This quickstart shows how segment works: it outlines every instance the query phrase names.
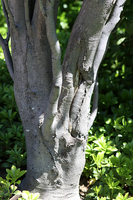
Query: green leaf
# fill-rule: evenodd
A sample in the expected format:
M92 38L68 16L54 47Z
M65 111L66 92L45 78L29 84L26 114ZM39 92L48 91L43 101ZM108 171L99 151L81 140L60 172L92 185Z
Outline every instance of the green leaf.
M17 195L21 195L21 191L17 190L12 194Z
M21 194L24 199L29 200L37 200L39 198L40 194L39 193L35 193L33 194L28 191L23 191Z
M17 188L17 186L13 185L10 186L10 187L12 191L12 194Z
M12 167L11 166L11 164L6 162L5 162L1 164L1 167L6 168Z
M6 175L7 180L11 180L11 183L17 182L15 181L18 179L26 173L26 170L22 170L21 172L19 167L18 169L13 165L11 168L11 170L7 169L6 168L7 173L7 177Z
M104 157L104 152L99 152L97 156L97 160L100 164L101 163Z
M110 119L112 118L105 119L106 121L105 122L106 124L110 124L112 120Z
M122 37L124 38L120 38L117 42L116 44L119 45L123 43L125 41L126 37Z

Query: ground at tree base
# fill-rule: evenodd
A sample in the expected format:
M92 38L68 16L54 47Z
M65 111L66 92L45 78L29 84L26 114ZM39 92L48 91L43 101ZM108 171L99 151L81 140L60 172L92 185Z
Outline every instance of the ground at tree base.
M82 176L81 177L79 188L79 191L81 200L84 200L85 197L88 192L89 188L89 180L86 178L88 177Z
M79 191L81 200L84 200L85 197L88 192L89 188L89 184L86 177L82 177L81 180L79 187ZM9 200L18 200L19 197L20 199L20 195L16 195L14 196Z
M79 188L79 191L81 200L84 200L85 197L88 192L89 188L89 182L87 178L88 177L82 176L81 177ZM4 170L0 169L0 177L5 178L6 176L6 174ZM19 197L20 199L20 196L16 195L14 196L9 200L18 200Z

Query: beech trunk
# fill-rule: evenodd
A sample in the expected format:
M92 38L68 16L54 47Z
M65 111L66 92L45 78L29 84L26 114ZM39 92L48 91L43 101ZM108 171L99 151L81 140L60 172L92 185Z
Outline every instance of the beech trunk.
M21 185L21 189L40 193L40 198L47 200L79 200L79 180L85 164L85 152L88 136L88 132L94 121L97 111L98 93L97 72L106 51L109 37L116 24L118 23L124 4L126 0L84 0L78 16L74 24L68 44L65 56L61 65L61 52L59 42L56 33L56 22L59 0L2 0L3 9L8 27L8 32L6 40L0 34L0 43L3 49L7 66L11 76L14 81L14 91L17 104L22 122L25 135L27 152L27 174ZM11 39L12 57L8 48L8 42L11 35ZM92 110L89 109L92 101ZM93 100L91 99L93 93Z

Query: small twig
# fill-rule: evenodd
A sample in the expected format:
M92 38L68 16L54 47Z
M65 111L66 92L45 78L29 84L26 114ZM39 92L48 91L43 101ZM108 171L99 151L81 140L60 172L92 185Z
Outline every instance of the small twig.
M9 49L8 45L7 40L2 38L1 33L0 35L0 44L3 50L5 59L7 66L8 70L13 81L14 81L14 75L13 64L11 55Z
M2 0L2 4L3 10L5 16L8 29L6 40L8 44L8 42L10 37L10 24L8 15L5 5L4 1Z
M5 7L9 17L11 25L15 28L14 29L16 28L14 19L12 14L9 8L8 1L7 0L3 0Z
M0 44L2 47L4 55L8 70L12 79L14 80L14 74L13 63L10 51L8 45L9 40L10 36L10 27L9 16L12 23L12 24L15 28L15 25L13 17L11 12L9 8L7 0L2 0L3 11L5 15L6 20L8 28L8 31L6 39L3 39L3 38L0 33Z
M18 198L22 197L20 196L22 195L15 195L9 200L18 200Z
M5 16L8 29L6 40L5 38L4 40L0 34L1 45L3 49L3 51L6 49L7 52L5 52L3 53L7 55L7 57L11 58L9 59L12 64L12 60L8 45L8 44L10 37L10 22L14 29L16 28L13 16L9 8L8 1L6 0L1 0L2 2L3 11ZM10 74L12 78L14 77ZM8 62L7 60L6 62Z

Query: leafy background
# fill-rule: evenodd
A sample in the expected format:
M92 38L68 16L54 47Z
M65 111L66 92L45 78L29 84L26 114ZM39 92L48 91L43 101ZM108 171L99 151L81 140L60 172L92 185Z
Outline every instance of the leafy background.
M85 200L95 199L100 200L112 199L121 200L132 199L133 193L133 83L132 79L133 75L133 0L127 0L122 14L120 23L116 27L111 35L108 50L106 56L101 65L99 72L99 105L98 114L93 126L89 132L88 142L86 152L86 164L82 176L86 181L87 179L88 189ZM6 67L1 47L0 48L0 148L0 174L4 179L9 170L14 165L22 170L26 170L26 152L24 135L13 92L13 84ZM62 53L62 60L64 55L72 27L78 13L82 5L82 1L62 0L59 8L57 22L57 34L61 45ZM7 28L2 10L1 3L0 6L0 33L6 38L6 34ZM3 188L3 179L0 179L0 187ZM5 193L1 194L0 199L4 199Z

